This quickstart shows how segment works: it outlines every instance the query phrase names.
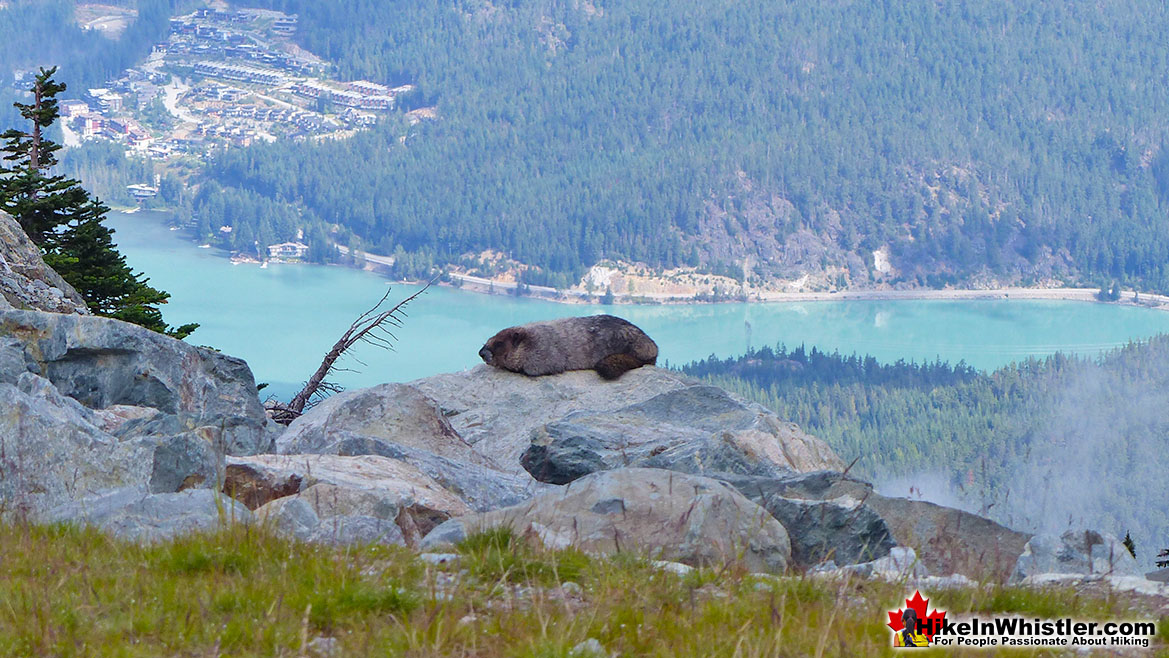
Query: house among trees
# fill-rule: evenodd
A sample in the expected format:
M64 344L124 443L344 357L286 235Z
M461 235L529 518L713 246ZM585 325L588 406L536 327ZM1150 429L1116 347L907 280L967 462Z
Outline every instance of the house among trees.
M273 259L303 259L307 254L309 249L308 245L298 242L287 242L268 246L269 257Z

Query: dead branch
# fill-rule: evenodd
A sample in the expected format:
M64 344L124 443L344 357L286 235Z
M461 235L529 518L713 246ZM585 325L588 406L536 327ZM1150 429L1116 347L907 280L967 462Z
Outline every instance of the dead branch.
M342 390L340 386L326 380L331 375L347 369L337 367L337 362L345 353L360 342L391 350L398 337L389 329L401 328L407 315L404 310L409 303L424 293L437 280L436 276L414 293L389 309L380 311L390 294L389 290L373 307L359 315L325 355L318 369L287 405L272 400L265 406L270 410L275 421L286 425L304 413L305 409L321 399Z

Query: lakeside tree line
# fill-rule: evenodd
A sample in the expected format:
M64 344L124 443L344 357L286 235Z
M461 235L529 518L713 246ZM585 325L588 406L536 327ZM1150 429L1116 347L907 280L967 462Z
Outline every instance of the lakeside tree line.
M1159 47L1169 11L1156 2L1038 3L1020 7L987 1L946 4L745 2L620 3L520 0L512 3L249 0L244 5L277 8L301 16L296 40L335 63L337 77L419 86L402 109L435 106L438 118L412 125L398 117L344 142L270 144L222 154L206 172L219 188L185 201L183 215L214 230L200 239L224 239L217 226L284 241L279 224L294 222L298 232L392 255L418 272L491 247L535 266L526 282L565 286L600 258L625 258L658 266L697 265L715 272L736 269L728 244L811 235L831 247L810 266L837 264L888 243L904 281L934 286L988 277L1025 284L1055 276L1095 286L1112 281L1169 292L1169 151L1165 151L1169 54ZM74 88L97 84L143 57L165 33L167 16L187 8L177 0L142 0L138 18L116 42L75 26L70 2L16 0L0 11L1 64L25 69L52 60ZM16 121L5 100L0 93L0 123ZM754 255L759 263L788 257L774 251ZM268 210L240 215L232 209L259 205Z
M721 233L754 241L759 230L784 240L804 233L861 256L888 243L905 280L933 286L988 276L1024 283L1054 275L1094 284L1114 279L1148 289L1169 290L1169 152L1164 149L1169 106L1164 79L1169 53L1161 46L1169 15L1162 3L938 3L654 2L519 1L507 3L248 0L300 15L297 41L335 63L340 77L419 85L407 107L435 106L438 119L409 125L397 120L343 142L263 144L217 156L208 174L226 193L254 194L275 204L295 204L304 223L324 225L339 238L382 253L402 251L439 263L492 247L541 268L530 283L564 283L601 258L627 258L665 267L692 264L719 269L702 236ZM253 217L212 217L254 225ZM214 210L196 202L193 215Z
M1057 354L1042 359L1032 358L984 374L961 363L880 363L872 357L848 356L804 348L766 347L729 359L708 358L680 368L766 406L827 442L863 477L895 487L893 495L908 495L911 485L1020 529L1059 531L1075 525L1094 527L1122 537L1129 531L1142 551L1138 557L1151 566L1152 550L1169 544L1169 513L1159 502L1169 496L1169 482L1163 476L1169 466L1169 359L1169 336L1163 335L1091 358Z

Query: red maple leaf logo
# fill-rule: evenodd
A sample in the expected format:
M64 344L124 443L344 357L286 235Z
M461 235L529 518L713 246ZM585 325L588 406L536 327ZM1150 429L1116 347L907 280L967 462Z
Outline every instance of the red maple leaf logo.
M906 605L917 613L917 618L923 622L922 632L931 642L936 631L940 629L946 614L944 611L935 610L927 615L929 600L922 597L919 591L915 591L914 597L906 600ZM902 618L904 609L899 609L894 612L888 612L889 618L888 626L895 632L899 632L905 628Z

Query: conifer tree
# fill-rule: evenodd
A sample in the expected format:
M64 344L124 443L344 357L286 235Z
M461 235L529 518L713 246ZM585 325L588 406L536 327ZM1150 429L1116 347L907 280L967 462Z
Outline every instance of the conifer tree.
M169 294L148 285L148 280L133 272L113 243L113 231L101 223L110 209L87 193L79 181L48 173L57 161L54 153L61 148L43 135L58 117L57 94L65 90L65 84L52 80L56 67L39 71L32 88L33 103L14 103L21 115L32 124L30 132L11 129L2 134L5 165L0 166L0 208L13 216L33 242L39 246L46 262L80 293L90 310L96 314L128 321L180 339L190 334L198 325L193 323L171 328L164 322L158 306L167 302Z

